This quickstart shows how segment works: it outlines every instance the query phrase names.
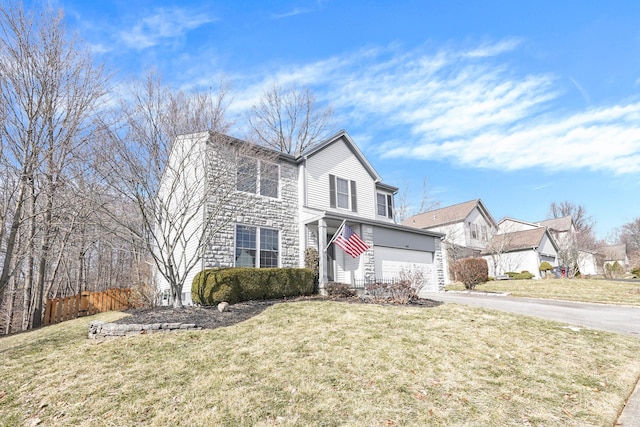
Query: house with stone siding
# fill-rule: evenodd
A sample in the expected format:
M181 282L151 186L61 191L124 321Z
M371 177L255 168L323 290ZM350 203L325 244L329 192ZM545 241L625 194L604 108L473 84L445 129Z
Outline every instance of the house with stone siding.
M394 220L394 198L398 188L385 183L344 129L297 157L263 148L237 153L233 162L229 162L226 146L242 142L226 135L223 143L219 134L205 140L210 153L212 169L219 170L221 162L236 165L228 177L228 185L234 185L233 194L221 206L214 194L200 214L202 218L213 215L221 220L196 267L187 280L182 295L185 305L191 302L190 288L194 275L203 269L228 267L283 268L303 267L306 248L314 248L319 252L320 282L319 286L321 293L329 282L343 282L354 288L362 288L369 283L397 280L403 272L420 272L426 281L421 295L444 288L444 278L441 240L443 233L396 224ZM330 241L343 223L349 226L370 248L358 257L352 257ZM159 280L160 291L168 290L168 285ZM203 137L192 138L193 143L203 143ZM197 250L187 245L184 251ZM188 143L188 138L182 138L180 143Z

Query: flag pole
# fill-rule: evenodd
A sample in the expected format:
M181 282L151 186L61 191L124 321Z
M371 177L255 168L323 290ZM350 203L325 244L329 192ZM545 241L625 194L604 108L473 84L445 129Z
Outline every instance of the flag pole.
M336 238L342 230L346 222L346 218L341 224L330 240L327 244L325 248L324 247L324 252L326 252L326 251L331 244Z

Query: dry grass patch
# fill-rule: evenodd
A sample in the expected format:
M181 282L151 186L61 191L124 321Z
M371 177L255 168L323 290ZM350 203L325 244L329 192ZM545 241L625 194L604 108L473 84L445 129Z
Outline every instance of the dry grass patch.
M632 305L640 305L640 282L622 282L593 279L547 279L543 280L516 280L492 281L477 286L476 291L509 292L512 296L556 299L587 302ZM447 290L463 290L464 286L460 284L447 285Z
M493 311L447 304L431 309L311 301L275 305L254 318L231 327L212 330L131 337L96 342L84 339L88 319L80 319L25 334L0 339L0 353L4 362L0 374L0 425L21 425L39 421L44 425L126 426L131 425L244 426L363 426L483 425L611 426L640 374L640 340L599 331L566 329L562 324Z

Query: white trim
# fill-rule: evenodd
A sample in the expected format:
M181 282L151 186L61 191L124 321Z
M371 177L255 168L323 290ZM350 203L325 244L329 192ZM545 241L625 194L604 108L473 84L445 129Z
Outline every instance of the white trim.
M234 228L233 243L234 241L232 259L234 267L238 267L236 263L237 239L237 226L248 227L255 229L255 258L253 267L246 267L249 268L268 268L266 267L260 267L261 239L260 230L271 230L277 233L278 246L277 257L277 263L276 267L280 268L282 264L282 241L281 230L271 227L266 227L240 223L235 223ZM243 249L249 249L248 247Z

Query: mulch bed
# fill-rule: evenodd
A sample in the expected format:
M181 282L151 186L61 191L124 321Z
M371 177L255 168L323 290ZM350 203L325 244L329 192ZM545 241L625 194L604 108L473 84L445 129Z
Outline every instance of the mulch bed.
M192 306L175 309L171 307L158 307L134 309L123 311L131 315L115 322L123 324L183 323L193 323L204 329L214 329L220 327L229 326L241 322L259 314L267 308L278 303L314 300L330 300L328 298L317 296L261 301L248 301L229 305L222 313L214 306ZM427 299L412 300L409 305L412 306L428 308L437 306L443 303ZM351 298L330 298L332 300L355 304L368 303L357 297Z

